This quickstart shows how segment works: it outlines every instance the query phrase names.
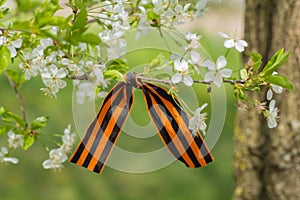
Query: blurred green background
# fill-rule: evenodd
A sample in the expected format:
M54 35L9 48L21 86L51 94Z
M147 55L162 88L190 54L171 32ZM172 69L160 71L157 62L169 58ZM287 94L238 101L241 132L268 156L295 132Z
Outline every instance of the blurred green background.
M101 175L96 174L68 162L62 170L53 172L42 168L42 162L49 157L43 146L41 142L47 142L43 137L27 151L17 150L14 154L21 161L16 165L0 163L0 200L21 199L27 200L38 199L87 199L123 200L142 199L208 199L215 200L231 198L233 183L233 174L232 170L233 158L233 130L235 114L235 102L231 85L226 85L227 97L227 116L223 131L217 143L212 151L216 161L203 168L191 169L185 167L181 162L177 161L171 165L158 171L142 174L132 174L122 172L106 167ZM46 98L39 89L42 85L40 78L34 78L30 83L26 83L21 91L24 96L26 109L29 120L42 115L46 115L50 117L49 125L44 130L47 134L62 133L68 123L73 123L72 106L72 94L73 90L72 83L68 81L68 87L60 92L57 99ZM182 31L199 31L203 36L201 43L211 57L215 60L226 51L222 46L222 40L216 35L217 31L228 31L221 28L211 34L209 28L205 29L206 25L200 21L198 25L193 24L181 28ZM128 150L134 149L138 152L144 152L148 150L160 148L162 144L157 135L147 139L137 139L122 133L117 144ZM13 92L4 76L0 74L0 106L4 105L13 111L19 113L18 103ZM139 115L140 110L145 110L143 102L140 95L136 95L136 103L133 108L132 117L137 124L144 124L150 119L145 115ZM157 55L157 51L150 52L137 56L128 54L128 62L133 66L146 62ZM238 10L241 8L221 6L216 8L217 12L208 12L208 18L217 16L221 13L233 13L233 8ZM230 68L236 70L240 63L240 56L232 50L228 58ZM207 97L206 90L204 86L199 93L199 104L201 105ZM6 143L6 136L0 136L0 147ZM157 36L149 36L150 41ZM143 47L142 43L135 44Z

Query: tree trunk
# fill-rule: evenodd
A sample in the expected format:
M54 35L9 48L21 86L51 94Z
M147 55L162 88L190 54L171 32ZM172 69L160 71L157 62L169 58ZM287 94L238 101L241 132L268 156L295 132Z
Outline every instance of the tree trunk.
M254 111L252 111L246 114L239 111L237 120L238 120L235 136L235 162L234 166L235 184L233 199L247 199L251 200L260 199L268 199L296 200L300 199L300 92L300 0L246 0L245 25L245 38L250 44L248 51L257 51L261 53L263 57L268 59L279 49L283 47L291 53L287 63L281 68L280 73L288 77L294 85L294 92L284 91L282 95L275 96L276 101L276 105L279 109L280 120L277 128L269 130L266 126L266 121Z

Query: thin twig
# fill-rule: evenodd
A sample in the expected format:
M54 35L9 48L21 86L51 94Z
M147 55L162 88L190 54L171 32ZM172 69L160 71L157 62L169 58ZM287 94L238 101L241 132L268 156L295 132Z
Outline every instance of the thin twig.
M167 84L172 85L174 85L171 80L164 80L152 78L146 77L144 77L140 75L139 76L138 78L142 80L149 81L158 82ZM223 80L224 82L233 84L235 83L239 83L243 84L247 81L243 80ZM194 83L199 83L209 85L213 82L212 81L198 80L193 80Z
M22 114L23 119L25 123L25 127L26 129L28 128L28 124L25 110L24 103L24 99L22 95L20 94L18 89L16 85L9 75L5 72L4 73L8 80L11 87L12 87L19 102L20 110Z
M88 80L88 76L85 74L84 75L78 76L75 75L69 76L70 79L75 80Z
M145 81L149 81L162 83L170 85L177 85L170 80L157 79L155 78L145 77L141 75L138 75L138 78ZM79 76L74 76L76 75L69 76L70 79L77 80L88 80L88 76L86 74ZM229 80L225 79L227 80L222 80L226 83L230 83L233 84L238 83L243 84L247 81L245 80ZM198 80L193 80L194 83L199 83L209 85L211 85L212 81Z
M173 84L171 80L156 79L154 78L144 77L140 75L138 75L138 78L145 81L150 81L162 83L166 84L171 85Z

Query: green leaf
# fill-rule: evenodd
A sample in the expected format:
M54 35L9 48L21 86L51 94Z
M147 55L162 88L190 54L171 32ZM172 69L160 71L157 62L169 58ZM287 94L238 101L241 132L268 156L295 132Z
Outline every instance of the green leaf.
M164 55L160 53L159 55L152 60L151 61L148 66L150 68L154 69L158 69L164 64L165 60L166 60Z
M149 21L153 20L157 20L160 21L158 19L161 17L153 11L155 10L149 10L147 13L147 18Z
M59 1L60 0L51 0L50 2L53 4L58 5Z
M280 49L280 50L276 52L273 56L268 62L261 73L259 74L262 76L266 76L270 75L281 66L285 63L288 58L289 54L289 52L284 52L284 49Z
M111 69L113 70L108 70L104 72L104 78L107 79L112 79L122 81L124 81L124 77L122 73L117 70L115 70Z
M10 123L17 123L17 125L22 127L25 128L26 124L22 117L19 116L11 112L6 108L4 107L0 107L0 114L2 117L2 121Z
M11 62L10 52L8 48L6 46L2 45L1 47L0 45L0 74L4 71L2 70L6 70L5 69Z
M75 8L81 8L83 6L84 2L81 0L75 0Z
M23 149L26 150L30 148L34 143L35 139L34 137L27 134L25 134L24 138L24 142Z
M36 11L35 14L35 18L32 20L31 25L31 29L34 28L38 30L36 31L40 31L40 28L44 26L47 26L50 21L53 20L53 22L56 26L56 24L59 19L59 23L61 23L61 21L65 21L62 17L56 16L54 16L57 11L62 8L58 5L47 1L44 1Z
M8 125L0 125L0 136L2 134L6 134L8 131L12 129L12 127Z
M109 61L109 63L107 65L109 70L116 70L120 72L122 74L126 73L129 67L126 61L125 61L121 59L116 59Z
M78 14L75 19L73 26L73 30L78 29L82 29L86 27L87 19L88 21L87 15L87 11L85 6L82 6L80 9L80 10Z
M25 11L23 12L30 11L35 10L35 9L38 5L40 2L41 1L33 0L16 0L17 6L19 11Z
M13 30L14 29L21 30L30 30L30 22L28 21L21 21L17 20L19 21L14 21L12 25Z
M238 89L235 91L235 95L236 95L238 99L245 99L245 95L242 89Z
M4 18L7 13L9 12L9 8L3 7L1 7L0 10L0 18Z
M92 33L88 33L81 35L78 39L79 42L82 42L94 45L97 45L101 43L102 42L100 38L96 35Z
M266 77L265 81L272 84L280 86L287 89L292 90L294 89L292 84L287 77L286 77L282 75L277 74L275 75L271 75L267 77Z
M257 71L260 67L262 63L262 58L261 54L260 54L256 52L252 52L250 56L254 72L255 71Z
M31 124L31 130L36 130L46 126L46 125L48 121L49 117L43 116L36 118Z
M6 1L7 0L0 0L0 6L2 6Z
M64 17L58 16L51 16L53 17L45 18L41 18L39 21L39 25L40 27L49 26L57 26L61 28L65 28L66 25L65 24L66 19Z
M244 68L245 69L241 69L240 72L240 76L242 80L247 80L249 77L246 69Z

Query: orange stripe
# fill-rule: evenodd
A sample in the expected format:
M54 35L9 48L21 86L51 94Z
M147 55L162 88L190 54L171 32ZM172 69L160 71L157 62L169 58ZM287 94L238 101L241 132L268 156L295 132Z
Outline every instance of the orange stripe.
M194 163L193 162L188 155L185 148L184 147L181 142L176 133L165 114L161 109L158 103L155 104L153 103L153 108L155 109L160 118L163 123L164 121L164 127L166 128L169 135L171 139L179 153L188 165L191 166L195 167ZM150 94L149 93L150 99L151 97L152 102L155 102L156 102L154 97ZM161 135L159 134L162 140L164 141ZM155 124L156 129L158 129L158 126L157 128ZM159 133L159 130L158 131Z
M93 155L93 159L91 159L97 162L90 162L88 166L88 169L93 170L95 167L102 154L107 142L111 142L109 140L109 138L116 123L121 113L126 105L127 99L128 98L126 94L126 87L124 87L122 92L124 93L123 96L124 94L123 98L119 104L115 109L109 122L107 126L107 128L104 132L102 137ZM105 161L99 161L103 163L103 166L106 164L107 160L107 159L110 155L112 151L113 147L112 147ZM119 137L120 134L118 134L115 141L116 142ZM104 167L102 167L100 173L101 173L104 168ZM125 124L124 122L121 128L120 126L120 130L121 130L124 124ZM126 119L124 121L127 119L128 115L127 115ZM127 111L130 112L130 111L131 110Z
M177 111L175 107L168 101L166 100L162 97L151 87L145 84L146 87L153 92L157 94L157 96L159 96L161 101L165 104L166 107L172 115L173 119L175 119L175 120L182 132L187 141L191 148L199 163L203 166L207 165L206 164L206 162L198 146L194 140L192 134L188 128L187 124L186 123ZM204 144L205 143L202 138L201 136L201 138ZM163 90L166 90L162 88L160 88ZM188 166L191 167L193 166Z
M203 144L206 149L212 160L213 162L214 158L211 153L207 145L206 144L206 143L203 138L199 130L198 130L197 134L199 138L203 141Z
M80 165L84 165L83 164L89 152L96 137L102 123L104 118L110 107L112 101L114 101L116 97L119 93L122 88L124 88L125 87L121 87L121 88L114 92L114 93L108 101L103 105L102 104L102 109L100 109L101 114L100 112L98 115L97 123L96 123L94 128L89 138L87 143L85 144L85 148L76 164ZM112 92L117 85L110 91ZM76 149L75 153L77 151ZM91 127L91 124L90 125ZM87 135L87 132L86 133Z

